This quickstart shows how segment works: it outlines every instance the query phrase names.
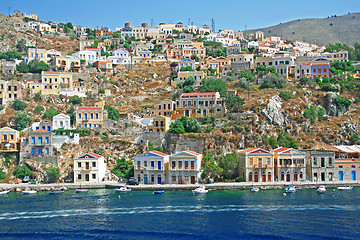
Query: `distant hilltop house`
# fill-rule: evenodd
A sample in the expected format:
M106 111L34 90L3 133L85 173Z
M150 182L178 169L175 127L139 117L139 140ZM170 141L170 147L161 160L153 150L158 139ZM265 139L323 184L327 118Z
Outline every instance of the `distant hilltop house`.
M4 127L0 129L0 153L11 152L18 152L20 149L20 144L19 146L20 140L20 135L19 131L16 130L8 127Z
M88 107L86 106L77 107L76 110L76 127L82 129L94 129L99 128L104 125L104 123L107 119L108 112L104 109L105 104L104 101L102 101L97 103L96 102L95 106Z
M36 21L40 20L39 19L39 17L35 14L31 14L27 15L26 13L21 13L20 11L16 10L13 13L13 15L14 17L18 17L22 19L26 17L30 19L32 19Z

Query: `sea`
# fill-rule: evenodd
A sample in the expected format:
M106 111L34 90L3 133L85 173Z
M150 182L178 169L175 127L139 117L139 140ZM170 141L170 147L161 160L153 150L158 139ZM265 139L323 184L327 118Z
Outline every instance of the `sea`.
M75 193L73 189L61 194L52 195L47 192L39 192L34 195L24 195L20 193L12 192L6 196L0 195L0 239L7 239L360 239L360 189L356 188L349 191L340 191L328 188L326 194L317 194L316 189L300 189L296 193L284 194L284 190L261 190L256 193L252 193L248 190L236 191L210 191L206 194L198 194L194 195L189 191L166 191L162 194L155 195L150 191L133 191L129 193L119 193L111 189L98 189L90 190L86 193Z

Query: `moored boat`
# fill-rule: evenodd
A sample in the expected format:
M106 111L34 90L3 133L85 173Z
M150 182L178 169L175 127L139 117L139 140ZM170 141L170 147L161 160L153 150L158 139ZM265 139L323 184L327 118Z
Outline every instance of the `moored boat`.
M11 191L9 190L5 190L7 191L2 191L1 190L0 195L4 195L9 193Z
M88 189L77 189L76 188L75 193L79 193L88 192Z
M132 189L125 187L127 186L123 186L117 189L115 189L115 191L120 192L130 192L131 190Z
M25 195L36 194L37 192L37 190L25 190L21 192L23 193L21 194Z
M338 187L338 190L351 190L354 188L352 186L349 186L345 187Z
M251 192L258 192L259 190L259 188L253 187L251 190Z
M165 192L162 190L158 190L160 191L154 191L153 194L163 194Z
M194 190L192 190L192 193L207 193L208 191L205 186L201 186L199 187Z
M59 194L64 193L64 190L52 190L48 192L50 193L48 194Z
M289 185L291 186L288 186L285 188L285 192L288 193L295 193L296 191L296 189L294 185Z
M326 192L326 187L322 185L323 186L319 186L319 189L318 187L317 192L321 194Z

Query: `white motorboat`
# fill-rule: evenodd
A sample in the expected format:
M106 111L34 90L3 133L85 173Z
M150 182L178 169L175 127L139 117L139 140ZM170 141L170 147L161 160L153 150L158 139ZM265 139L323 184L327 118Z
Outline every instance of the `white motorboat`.
M129 192L132 190L130 189L125 186L122 187L118 188L120 189L115 189L115 191L122 192Z
M192 193L206 193L209 191L204 187L206 186L201 186L199 187L194 190L192 190Z
M351 190L354 188L351 186L347 186L349 187L338 187L338 190Z
M251 192L258 192L259 190L259 188L253 187L251 190Z
M289 185L291 186L288 186L285 188L285 192L288 193L295 193L296 191L296 189L294 185Z
M35 194L38 192L35 190L25 190L21 192L23 193L22 194L26 195Z
M5 190L7 191L2 191L1 190L0 195L4 195L9 193L11 191L9 190Z
M79 193L88 192L88 189L77 189L76 188L75 193Z
M318 187L317 192L321 194L326 192L326 187L324 186L319 186L319 189Z

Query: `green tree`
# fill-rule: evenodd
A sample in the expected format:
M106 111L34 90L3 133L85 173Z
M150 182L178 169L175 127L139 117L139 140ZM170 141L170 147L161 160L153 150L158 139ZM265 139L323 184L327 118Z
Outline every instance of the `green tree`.
M33 99L36 101L40 101L42 98L41 99L41 95L39 92L35 94L34 95Z
M5 178L5 171L4 173L1 169L0 172L0 180L6 179Z
M359 141L359 135L355 133L353 133L350 138L351 143L353 144L357 144Z
M17 111L23 111L26 107L27 106L26 103L23 102L17 99L13 102L12 107L13 109Z
M220 156L218 159L218 166L223 169L222 176L226 179L234 179L238 177L239 175L239 168L238 159L236 153L230 153L232 154L227 154L224 156Z
M25 114L19 112L15 114L15 117L13 121L14 127L16 130L20 131L27 127L31 122L30 118Z
M190 133L200 133L201 131L201 127L198 121L194 118L186 117L184 116L179 119L176 121L181 121L185 130L185 132Z
M134 176L134 168L131 161L128 161L124 158L122 158L117 160L117 165L110 171L116 175L121 178L124 178L129 179L129 178Z
M227 109L230 111L228 112L241 112L243 108L244 100L244 99L239 97L238 95L233 95L235 96L227 96L225 101Z
M68 110L67 113L69 115L70 119L70 123L72 126L75 122L75 108L71 105Z
M264 77L263 82L260 87L261 88L282 88L286 86L287 82L285 78L283 76L276 74L270 73L272 74L268 74Z
M298 145L295 139L291 137L289 133L285 132L280 132L279 137L278 135L277 141L279 145L284 147L298 149Z
M346 110L348 110L348 109L351 104L351 100L350 100L346 98L341 96L337 96L335 99L335 103L337 107L340 111L343 111L345 107Z
M99 89L99 94L104 94L105 92L105 90L103 89Z
M21 54L14 50L10 50L12 51L2 52L0 52L0 59L16 59L21 60L22 58L22 54Z
M195 79L193 77L189 77L184 81L180 82L177 84L177 88L182 89L183 89L183 92L188 93L194 92L193 91L193 86L195 82Z
M44 109L42 106L38 105L33 109L35 110L33 110L35 114L40 114Z
M317 116L317 111L315 107L314 106L310 106L312 107L306 109L304 113L304 117L309 119L311 122L312 123L314 124Z
M190 66L185 66L187 67L183 67L179 70L182 71L194 71L192 67Z
M226 82L221 79L207 78L202 81L202 86L200 90L200 92L219 92L222 97L225 97L226 95L227 90L227 86Z
M16 167L15 168L13 175L20 179L22 179L26 176L29 176L31 174L31 170L24 164L20 165Z
M318 120L321 122L323 119L323 117L326 113L326 109L322 107L320 107L319 109L318 107L317 114L318 116Z
M43 71L48 71L49 69L49 65L44 62L40 61L41 62L30 62L28 65L30 74L31 73L41 73Z
M51 107L47 108L42 117L44 119L52 120L54 116L58 115L59 113L58 109L57 111L53 106L49 106Z
M82 100L82 98L77 96L74 96L70 98L69 101L71 104L76 105L81 104Z
M57 180L61 177L59 168L53 167L51 167L45 170L48 177L49 177L49 181L52 183L57 182Z
M279 94L280 97L285 100L292 98L293 98L293 94L291 92L287 91L281 91Z
M16 47L18 52L24 52L26 49L26 43L24 39L21 39L17 42Z
M177 120L175 122L171 123L169 131L170 133L179 134L183 134L185 133L185 129L181 121Z
M107 109L108 114L108 118L115 121L119 121L118 120L120 116L119 111L111 106L110 105L106 105L104 108L106 111Z
M70 39L73 40L77 38L77 35L73 33L72 33L70 34L69 35Z

